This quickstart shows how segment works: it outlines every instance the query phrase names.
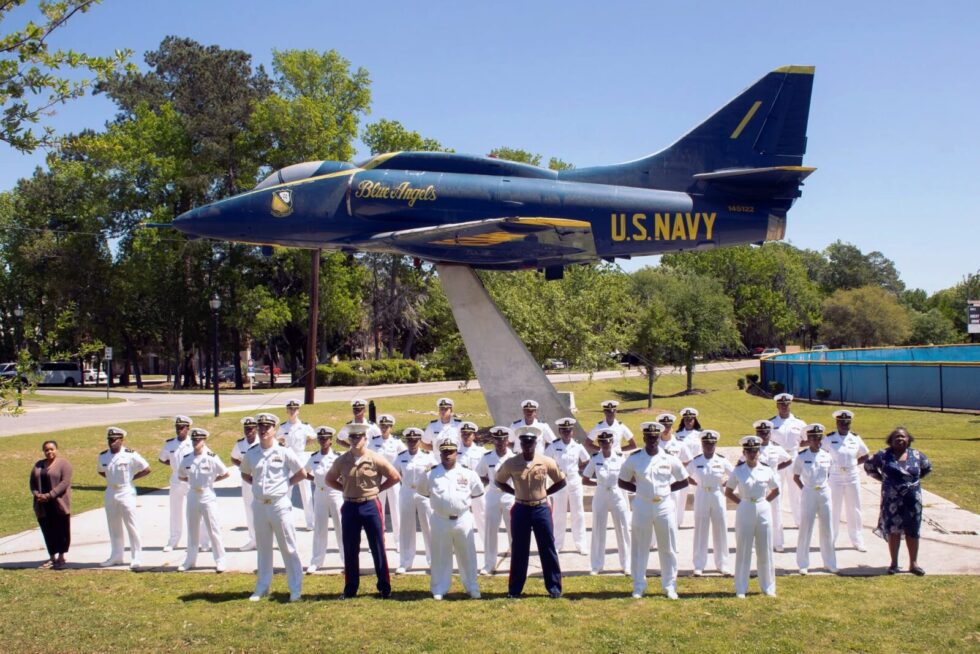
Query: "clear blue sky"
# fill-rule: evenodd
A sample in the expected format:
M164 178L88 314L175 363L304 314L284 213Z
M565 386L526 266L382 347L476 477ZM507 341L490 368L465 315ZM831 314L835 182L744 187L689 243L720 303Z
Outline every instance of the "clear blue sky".
M980 269L977 189L980 184L980 36L980 2L965 0L942 2L647 2L527 1L406 3L381 0L365 3L226 0L107 0L57 34L51 44L102 55L123 47L132 49L137 64L169 34L250 52L255 63L269 64L272 49L334 49L371 74L373 98L371 120L389 117L460 152L483 154L498 146L518 147L583 166L631 160L666 146L769 70L787 64L816 65L806 164L818 167L790 215L786 239L795 245L819 250L839 238L866 251L878 250L895 261L907 285L935 292ZM112 104L94 97L63 107L51 123L62 131L101 127L113 114ZM20 156L0 144L0 189L10 188L44 158Z

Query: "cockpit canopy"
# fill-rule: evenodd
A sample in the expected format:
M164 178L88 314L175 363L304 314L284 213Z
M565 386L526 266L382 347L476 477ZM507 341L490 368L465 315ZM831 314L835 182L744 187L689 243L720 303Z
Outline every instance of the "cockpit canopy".
M272 173L256 186L254 190L258 190L344 170L354 168L353 164L347 162L325 161L310 161L287 166Z

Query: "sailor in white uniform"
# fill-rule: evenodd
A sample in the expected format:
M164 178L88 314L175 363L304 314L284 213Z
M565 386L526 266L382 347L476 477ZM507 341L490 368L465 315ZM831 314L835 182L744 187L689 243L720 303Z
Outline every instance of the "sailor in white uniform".
M485 518L482 530L484 542L484 564L479 574L493 575L498 564L499 528L503 520L507 536L507 549L510 549L511 529L511 509L514 505L515 497L500 490L494 481L496 473L504 462L515 454L509 447L511 431L508 427L496 426L490 429L490 436L495 447L484 454L476 470L486 488L485 499Z
M727 539L727 511L726 500L723 489L725 483L734 466L715 450L720 436L715 430L702 430L700 436L702 453L694 457L687 466L694 487L694 527L693 556L694 576L701 576L707 564L709 528L713 537L714 560L716 569L727 577L732 574L728 562L729 549Z
M794 482L801 488L802 494L801 519L796 552L799 571L802 576L808 574L809 564L809 552L814 523L819 520L819 539L821 556L825 567L832 573L837 573L836 557L833 540L830 478L833 458L820 447L824 434L824 425L817 423L806 425L805 431L809 447L800 452L794 464Z
M296 399L289 399L286 404L287 419L279 426L276 436L280 444L291 449L296 453L299 460L305 462L308 457L306 450L307 444L316 439L316 434L310 425L301 421L299 417L300 401ZM299 491L307 530L314 530L314 512L310 484L304 479L297 483Z
M614 400L606 400L601 403L604 416L588 434L588 439L584 444L589 453L596 453L601 449L596 440L598 433L603 430L612 430L614 434L612 443L613 451L620 452L635 450L638 446L631 430L624 423L617 419L617 414L619 402Z
M103 567L122 565L125 547L125 533L129 536L131 559L130 567L135 570L141 566L141 540L136 519L136 491L133 482L150 474L151 470L145 459L134 450L124 447L125 430L117 427L108 427L107 432L108 449L99 453L97 469L98 474L107 480L104 501L111 546L110 557L99 565Z
M590 575L598 575L603 571L605 562L605 550L607 531L607 520L611 514L617 545L617 552L621 568L626 575L630 577L631 563L631 539L630 526L631 514L628 501L624 492L618 485L619 475L627 455L621 452L616 452L613 447L618 437L614 428L602 429L594 436L601 450L592 455L582 474L583 484L596 487L592 503L593 522L592 527L591 556Z
M332 523L342 566L344 561L344 550L342 542L341 519L341 508L344 501L343 493L327 485L326 476L340 454L331 448L335 430L328 426L321 426L316 428L317 439L320 449L310 455L305 465L307 479L313 483L315 525L311 561L306 570L306 574L312 574L323 566L328 546L329 527Z
M431 510L429 499L416 493L416 486L420 480L437 462L431 453L421 449L420 444L424 433L421 429L411 427L404 430L402 436L408 448L399 454L394 465L401 477L400 497L399 564L395 573L404 573L413 567L417 548L416 519L422 532L427 564L431 566L430 521Z
M395 418L389 414L383 414L377 418L380 432L368 440L367 448L382 455L393 465L399 454L407 449L404 443L393 434L393 427L396 423ZM379 493L378 498L381 506L382 524L386 505L392 526L392 539L391 547L396 547L400 525L400 503L399 499L401 483L397 483Z
M521 453L517 432L524 427L536 427L540 433L537 439L535 454L543 455L547 446L557 439L549 424L538 419L538 402L528 398L521 403L523 418L515 421L510 426L512 433L511 446L515 453Z
M463 422L453 417L454 401L450 398L444 397L437 400L438 418L430 422L426 427L422 437L421 448L425 451L437 453L439 443L447 439L453 439L459 446L460 442L459 428Z
M249 449L258 445L258 429L256 419L252 416L245 416L241 421L243 428L244 436L235 442L230 457L231 463L239 468L245 454ZM248 537L246 544L240 548L240 551L250 551L255 549L255 538L252 488L251 485L242 481L241 486L241 491L244 507Z
M843 516L846 520L848 531L852 545L860 552L866 552L862 530L862 512L860 486L860 470L869 457L869 449L860 436L850 430L854 413L848 410L839 410L833 413L837 429L823 440L822 448L830 454L833 462L830 478L832 498L832 521L835 544L839 533L843 507Z
M217 454L206 447L209 431L199 428L192 428L190 434L193 450L184 457L180 465L179 478L188 484L189 489L186 507L188 531L186 558L176 570L185 571L195 568L202 525L209 535L215 564L216 572L220 573L226 570L225 550L223 546L216 496L214 490L214 483L230 476L228 469Z

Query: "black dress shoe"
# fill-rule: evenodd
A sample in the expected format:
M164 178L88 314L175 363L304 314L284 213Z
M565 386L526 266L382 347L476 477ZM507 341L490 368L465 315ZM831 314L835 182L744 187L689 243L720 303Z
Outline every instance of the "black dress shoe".
M549 595L551 599L558 599L562 597L562 591L558 590L554 590L549 592Z
M925 575L924 569L917 565L910 566L910 572L917 576L921 576Z
M898 565L892 565L888 568L887 573L890 575L894 575L898 573L899 569Z

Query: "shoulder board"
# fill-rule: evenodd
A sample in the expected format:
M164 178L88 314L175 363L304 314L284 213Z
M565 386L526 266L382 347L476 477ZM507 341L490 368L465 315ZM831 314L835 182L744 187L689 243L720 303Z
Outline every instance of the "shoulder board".
M699 458L705 458L703 454L703 453L695 456L693 460L695 460Z
M129 448L125 448L125 452L130 453L135 453L135 450Z
M347 425L353 424L353 420L350 420L345 423Z
M438 420L433 420L428 424L435 424L440 421Z
M310 424L306 422L302 422L301 424L308 427L310 426Z
M768 420L773 421L777 419L778 419L778 414L773 416Z
M745 462L743 461L739 461L736 465L736 467L740 466L745 465Z
M236 442L241 443L246 441L246 438L244 437L240 439Z
M487 451L483 456L485 457L495 453L494 449L489 451Z
M637 449L630 454L630 456L633 456L639 454L645 450L642 449Z
M856 437L861 437L855 432L850 432L850 435L852 435Z
M770 467L767 463L760 461L759 460L759 464L766 467Z
M107 449L99 453L100 456L110 451Z
M213 457L217 456L216 455L213 451L209 451L208 454L208 456Z
M177 440L175 436L174 438L171 438L166 441L167 443L172 442Z
M601 452L597 452L592 454L592 458L596 458L596 457L600 456Z
M799 450L798 454L803 454L809 450L809 448L804 448Z

